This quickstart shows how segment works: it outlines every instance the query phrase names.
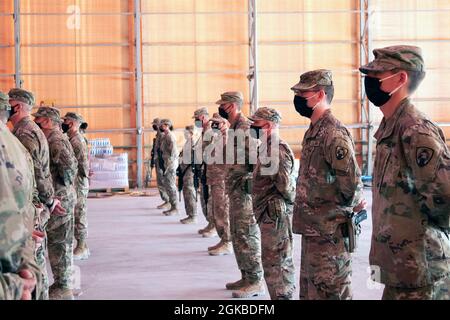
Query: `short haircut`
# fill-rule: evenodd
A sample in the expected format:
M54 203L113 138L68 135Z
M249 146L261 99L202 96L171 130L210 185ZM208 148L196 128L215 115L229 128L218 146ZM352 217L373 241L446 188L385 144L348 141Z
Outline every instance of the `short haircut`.
M426 73L425 71L414 71L399 69L395 69L391 72L396 73L403 71L407 73L408 77L408 89L409 93L413 93L418 87L425 77Z
M328 86L319 86L317 87L317 91L324 90L324 91L326 95L327 102L329 105L332 101L334 96L334 85L332 84Z

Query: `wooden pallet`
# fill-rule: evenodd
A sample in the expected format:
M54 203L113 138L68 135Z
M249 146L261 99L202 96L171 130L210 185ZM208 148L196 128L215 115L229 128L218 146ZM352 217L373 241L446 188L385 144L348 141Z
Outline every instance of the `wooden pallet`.
M115 195L120 194L128 194L129 192L129 187L125 187L121 188L105 188L93 189L89 190L89 192L88 197L92 197L97 198L102 197Z

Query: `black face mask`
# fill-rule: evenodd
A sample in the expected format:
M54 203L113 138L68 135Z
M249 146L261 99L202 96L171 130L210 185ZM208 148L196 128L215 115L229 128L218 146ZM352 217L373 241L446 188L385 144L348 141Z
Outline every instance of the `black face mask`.
M11 109L9 110L9 114L8 121L14 114L18 113L17 112L14 108L18 106L19 105L14 105L16 106L11 106Z
M251 125L250 128L250 136L255 139L259 139L260 137L262 128L257 126Z
M158 131L158 127L155 125L153 125L152 128L156 131Z
M41 123L39 123L35 122L38 127L42 130L42 128Z
M218 109L219 113L219 114L222 118L227 119L229 118L229 115L224 109L220 108Z
M69 124L63 123L62 122L61 127L63 132L66 133L68 132L70 128Z
M364 82L365 86L365 90L367 97L375 106L380 107L387 103L390 100L391 96L389 93L385 92L381 89L381 83L378 78L366 76Z
M163 133L165 132L165 130L161 128L158 130Z
M299 96L295 95L294 100L294 105L296 110L300 115L304 117L311 118L312 115L314 111L313 109L308 107L307 104L308 100L306 98Z

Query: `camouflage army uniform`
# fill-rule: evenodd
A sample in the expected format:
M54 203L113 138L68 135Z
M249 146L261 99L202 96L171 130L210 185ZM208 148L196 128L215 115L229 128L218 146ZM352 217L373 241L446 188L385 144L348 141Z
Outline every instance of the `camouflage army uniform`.
M179 165L179 169L181 173L183 181L183 194L185 209L187 216L193 218L197 217L197 211L196 194L197 192L194 187L194 175L192 167L192 159L193 137L189 137L189 140L187 140L182 152L180 154ZM183 160L183 151L191 151L190 162L186 163ZM185 132L189 134L193 134L193 126L187 126Z
M230 221L230 228L233 247L237 263L242 275L242 279L251 285L260 283L262 279L263 273L261 258L261 248L260 231L253 212L251 190L253 166L249 162L250 157L249 150L249 139L247 134L245 141L245 145L238 143L238 139L228 140L227 144L227 148L232 147L234 154L234 164L227 163L227 170L225 184L230 203L229 209ZM240 130L244 132L248 132L250 127L249 121L240 113L239 118L231 125L230 129L235 131ZM221 99L215 103L218 104L237 102L236 97L242 98L242 94L229 95L228 93L223 93ZM245 154L245 164L237 164L237 154Z
M89 167L88 148L82 133L78 132L69 132L69 140L74 152L78 165L78 169L74 184L76 192L77 200L74 213L74 232L75 240L85 242L88 235L88 226L86 206L87 204L87 198L89 191L89 182L88 178L89 174ZM72 113L67 113L64 119L71 119L83 122L82 116Z
M177 199L176 176L176 169L178 165L178 158L179 154L177 148L175 135L170 131L166 133L161 133L159 148L164 162L164 166L165 172L163 172L162 180L164 188L167 192L169 199L170 204L172 209L177 209ZM163 119L161 121L161 125L164 124L172 125L169 120Z
M225 186L225 179L227 170L225 162L225 158L223 158L223 163L213 163L213 161L207 159L208 155L208 149L204 149L205 155L205 159L207 162L207 170L206 174L207 178L207 182L210 192L210 201L208 201L208 211L210 215L221 241L217 246L212 247L213 250L221 248L219 245L231 243L229 208L229 200ZM223 157L225 154L225 148L226 146L224 141L219 141L219 139L223 139L222 133L215 133L211 140L212 144L222 143L222 150L221 150ZM216 123L224 121L216 112L211 120L216 122ZM210 156L215 157L215 149L213 150Z
M303 138L293 217L293 231L302 235L301 254L300 287L300 299L317 300L343 300L352 298L351 281L351 255L346 249L340 225L345 221L346 213L352 211L362 198L362 183L360 177L360 171L355 157L354 144L349 132L332 114L330 110L326 110L319 120L307 130ZM326 70L315 70L302 75L299 83L291 90L309 90L318 85L332 85L331 72Z
M40 267L36 263L34 251L35 247L31 235L34 228L35 209L32 202L33 198L33 192L35 188L33 167L31 158L27 151L11 133L4 123L0 120L0 140L2 144L0 151L0 300L16 300L21 299L23 291L23 284L18 272L23 269L28 269L36 279L36 287L33 293L34 297L40 297L42 288L40 284L42 283ZM0 93L0 110L4 110L9 107L7 95Z
M278 148L272 146L272 140L270 136L259 148L261 154L267 155L271 159L272 152L279 152L279 156L273 160L278 162L278 170L272 174L263 172L260 168L269 167L272 163L262 163L259 158L253 173L253 188L252 192L253 210L260 227L261 233L262 260L264 275L271 299L292 299L295 289L295 269L293 259L292 209L295 196L294 165L294 155L288 144L278 139ZM262 107L249 119L254 120L264 120L279 123L282 117L274 109Z
M50 151L50 168L56 197L59 198L63 207L66 211L66 215L62 216L51 216L47 225L49 259L54 279L54 283L50 288L50 297L53 288L72 289L73 244L74 234L74 211L76 203L76 192L74 186L77 169L78 164L71 145L66 135L64 135L60 128L56 127L48 134L47 139ZM57 109L50 107L40 107L37 113L33 114L36 118L41 117L47 117L57 122L61 122L59 112Z
M450 209L450 152L446 144L442 130L422 113L416 109L409 99L405 98L397 107L391 116L383 119L375 136L377 143L373 177L373 230L370 255L370 263L374 280L386 284L382 299L450 299L449 291L450 261L449 219ZM395 69L417 71L425 71L420 48L409 46L394 46L374 50L375 60L359 69L364 73L389 71Z
M41 129L37 125L30 117L24 117L15 124L12 132L29 152L33 161L36 186L37 186L38 198L35 199L36 205L44 204L43 209L36 222L37 229L45 234L45 231L49 217L50 217L49 208L53 202L54 192L49 165L49 150L47 140ZM46 263L47 237L45 236L42 243L38 248L36 252L36 260L42 271L42 296L36 297L41 300L48 300L48 279ZM30 105L34 105L34 98L32 94L21 89L12 89L10 92L10 99L21 101Z
M157 129L155 137L153 149L154 149L154 155L156 171L157 181L157 187L160 194L161 199L165 202L163 203L169 203L169 197L163 183L163 172L158 160L160 152L160 144L162 133L159 131L160 119L156 118L153 121L153 125L157 125Z

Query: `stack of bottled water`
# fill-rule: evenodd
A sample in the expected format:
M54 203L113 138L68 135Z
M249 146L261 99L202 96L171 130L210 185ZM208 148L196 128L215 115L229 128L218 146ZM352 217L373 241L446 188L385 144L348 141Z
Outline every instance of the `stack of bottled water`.
M89 151L91 156L97 156L112 155L113 153L113 147L110 142L109 138L97 138L95 139L89 140L90 151Z

